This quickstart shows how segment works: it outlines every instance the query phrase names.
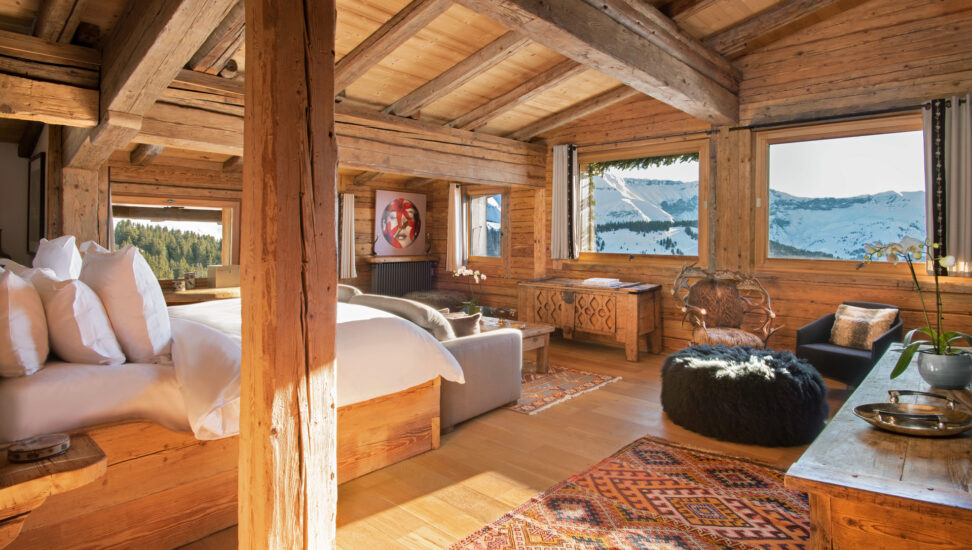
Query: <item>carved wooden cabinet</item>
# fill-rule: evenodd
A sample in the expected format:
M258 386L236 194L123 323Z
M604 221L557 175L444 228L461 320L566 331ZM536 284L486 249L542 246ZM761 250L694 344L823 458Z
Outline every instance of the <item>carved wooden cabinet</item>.
M638 361L639 346L643 336L647 336L648 349L654 353L660 352L662 347L661 293L659 285L639 283L623 283L616 288L584 286L580 280L556 278L519 282L518 318L522 321L550 324L562 330L564 337L572 338L579 332L584 338L599 341L624 343L628 361Z

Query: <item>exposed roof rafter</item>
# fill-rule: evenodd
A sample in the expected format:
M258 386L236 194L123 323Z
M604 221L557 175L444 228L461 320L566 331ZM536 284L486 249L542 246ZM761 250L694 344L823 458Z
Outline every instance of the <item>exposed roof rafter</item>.
M451 0L413 0L351 51L335 63L335 93L339 93L419 31L444 12L452 5Z
M638 91L622 85L569 107L565 109L522 128L505 137L518 140L529 140L536 136L594 112L641 94Z
M406 117L411 115L460 87L482 72L491 68L509 57L530 43L529 39L511 30L485 46L430 81L403 97L387 108L383 112Z

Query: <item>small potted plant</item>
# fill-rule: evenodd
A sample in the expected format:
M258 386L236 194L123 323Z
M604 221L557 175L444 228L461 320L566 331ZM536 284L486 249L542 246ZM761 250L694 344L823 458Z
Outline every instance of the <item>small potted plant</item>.
M947 268L955 264L954 256L940 256L936 253L940 248L939 243L926 243L906 236L900 243L883 244L879 242L865 245L866 259L859 267L881 258L897 263L901 258L906 261L919 297L926 324L908 332L904 339L902 352L891 374L894 379L905 371L915 354L918 353L918 369L923 379L934 387L945 389L964 389L972 380L972 354L967 350L955 347L964 343L972 345L972 336L960 332L943 330L944 316L938 270L939 266ZM914 261L921 261L925 258L937 265L934 274L936 306L934 324L929 317L924 295L915 272ZM927 339L915 340L920 335L924 335Z
M473 290L473 281L478 285L482 281L486 280L486 275L477 270L473 271L465 266L460 266L457 270L453 272L453 277L469 277L468 282L470 291L470 298L468 302L464 302L463 311L469 315L481 312L481 307L477 303L477 299Z

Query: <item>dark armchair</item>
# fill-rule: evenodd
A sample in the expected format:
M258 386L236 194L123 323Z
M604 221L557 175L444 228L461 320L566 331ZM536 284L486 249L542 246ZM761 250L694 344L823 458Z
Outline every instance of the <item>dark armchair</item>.
M899 315L894 320L889 330L875 340L871 350L856 349L834 345L829 342L831 332L835 319L835 314L830 314L800 328L797 332L796 356L809 361L822 375L845 383L855 387L863 380L892 343L902 341L903 325ZM847 305L870 309L899 309L895 306L877 303L858 302L843 302Z

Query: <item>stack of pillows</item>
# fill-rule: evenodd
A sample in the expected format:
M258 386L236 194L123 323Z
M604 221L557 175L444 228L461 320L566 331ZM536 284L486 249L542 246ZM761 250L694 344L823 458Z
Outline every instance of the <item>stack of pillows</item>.
M83 258L75 244L75 236L65 236L51 240L41 239L32 269L4 259L0 271L0 377L17 377L33 374L43 367L52 351L61 360L71 363L117 365L125 362L156 363L167 360L171 335L169 318L161 288L151 269L137 248L131 245L112 253L90 240L82 244Z

